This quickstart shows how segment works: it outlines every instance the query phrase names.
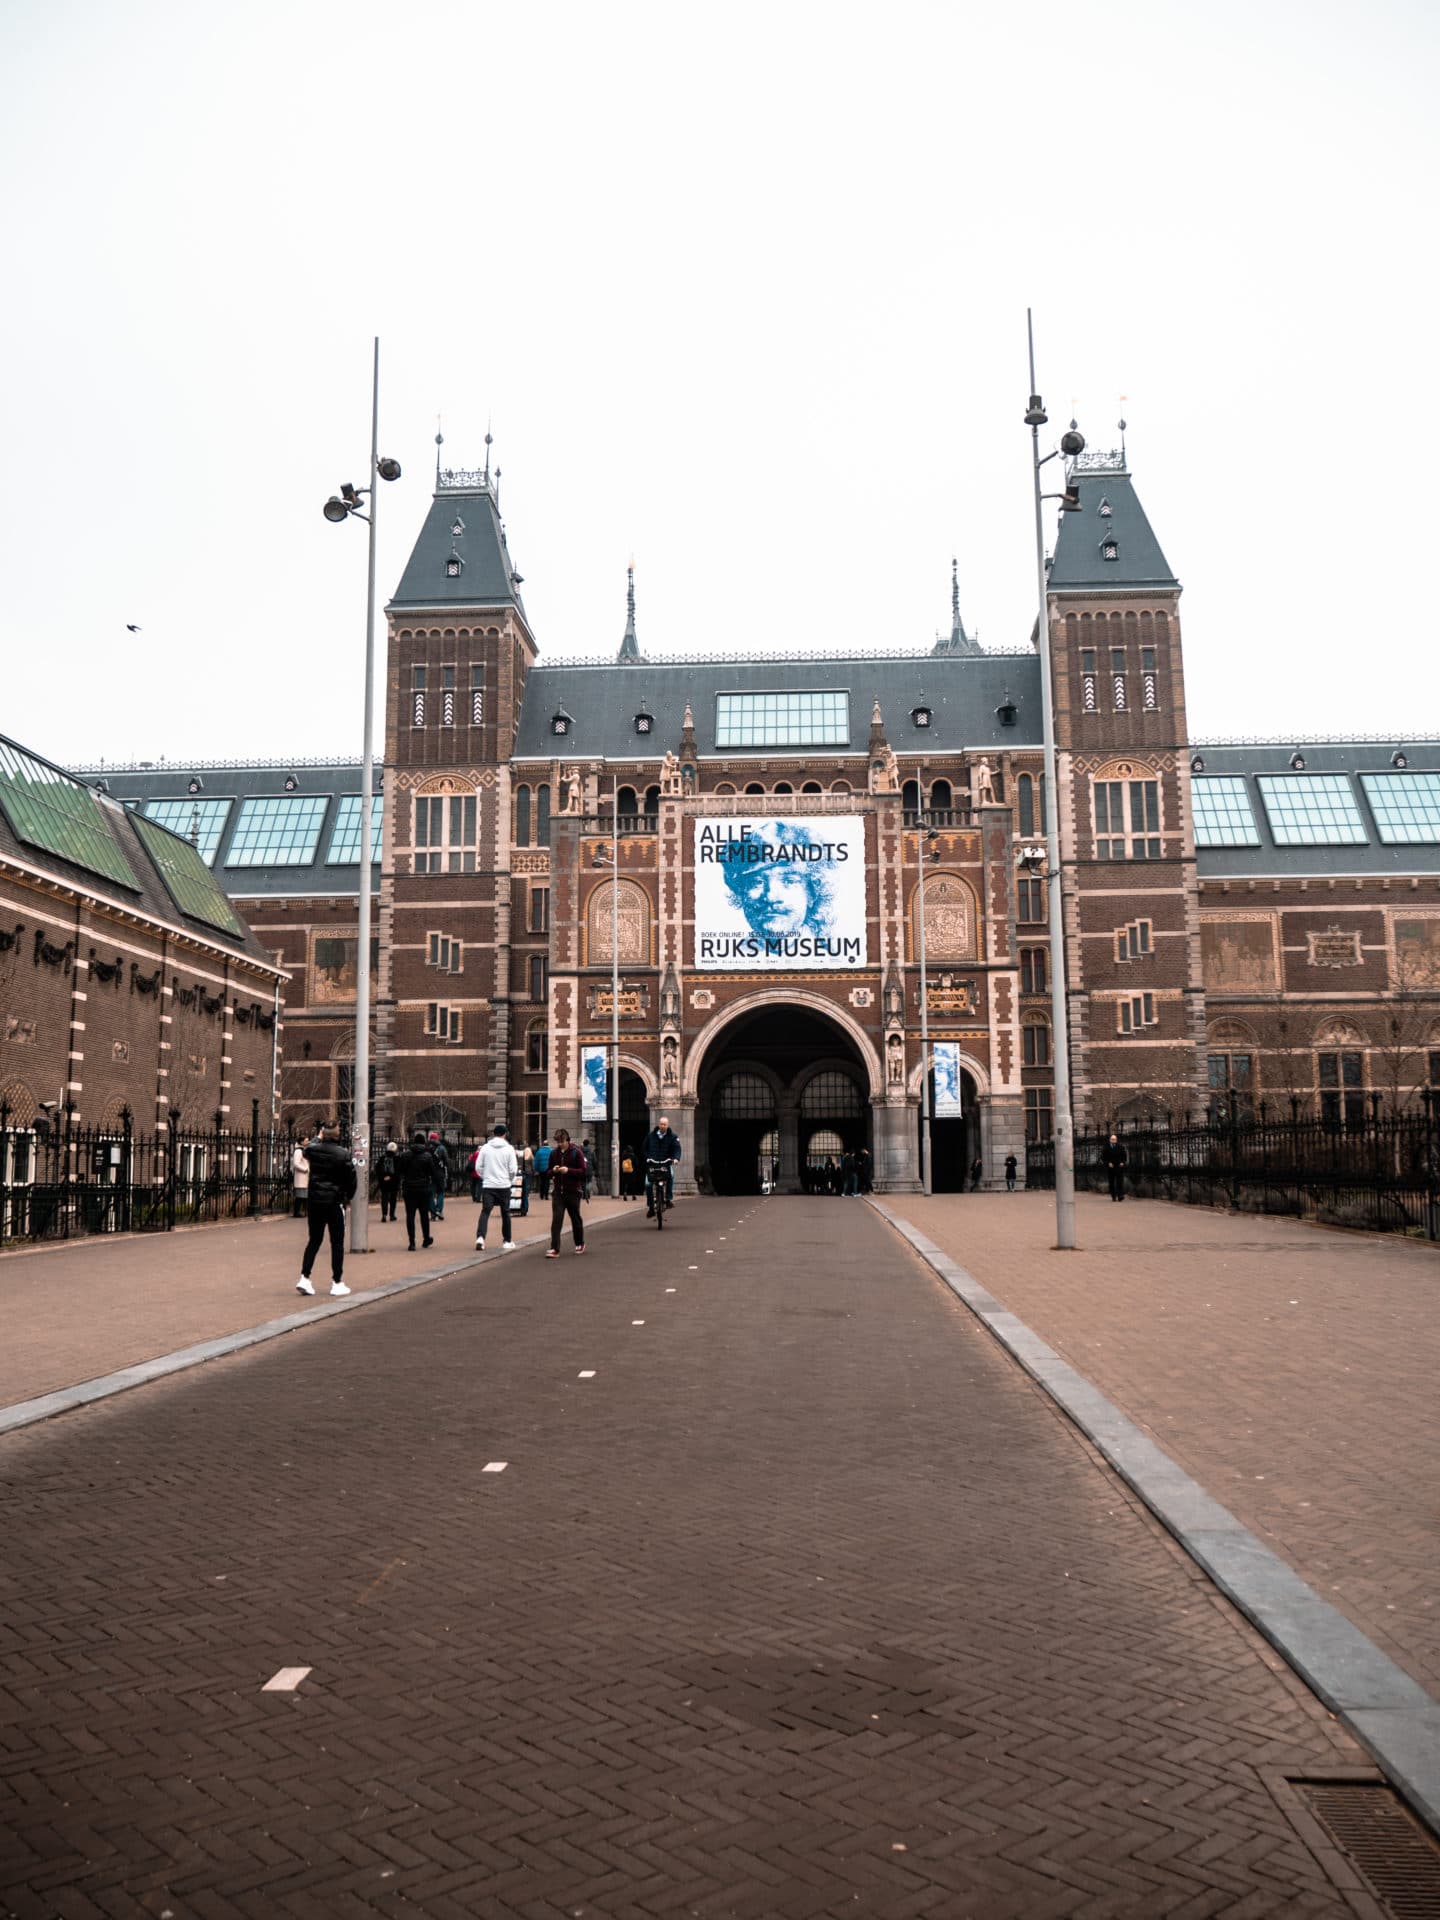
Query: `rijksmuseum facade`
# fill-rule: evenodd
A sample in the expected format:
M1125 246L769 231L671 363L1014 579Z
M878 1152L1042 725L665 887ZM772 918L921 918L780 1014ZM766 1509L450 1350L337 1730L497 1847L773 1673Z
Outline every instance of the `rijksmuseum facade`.
M638 644L632 582L625 636L607 661L568 661L531 632L489 472L443 472L388 612L385 746L376 804L373 1091L379 1137L418 1123L466 1138L504 1116L514 1135L537 1141L562 1123L607 1154L607 1127L581 1120L585 1070L612 1042L613 982L619 980L618 1114L622 1140L635 1143L662 1110L680 1133L687 1180L747 1191L776 1163L782 1192L827 1154L866 1144L881 1189L915 1184L920 1136L922 919L929 1037L958 1071L959 1112L934 1121L935 1185L958 1186L978 1158L986 1185L1052 1125L1053 1081L1045 879L1024 860L1056 807L1061 841L1073 1089L1078 1127L1213 1108L1319 1112L1342 1123L1440 1082L1440 746L1425 740L1194 743L1187 728L1177 583L1119 454L1083 454L1069 471L1080 505L1061 517L1047 579L1059 791L1043 782L1041 664L1035 644L983 653L966 634L953 581L951 631L930 647L884 632L873 651L661 658ZM110 791L193 839L288 980L282 1041L281 1118L300 1126L352 1098L359 786L357 765L169 763L104 771Z

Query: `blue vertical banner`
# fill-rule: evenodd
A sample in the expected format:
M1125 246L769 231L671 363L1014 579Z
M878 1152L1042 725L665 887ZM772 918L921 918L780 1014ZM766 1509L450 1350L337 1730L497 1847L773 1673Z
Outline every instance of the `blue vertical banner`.
M581 1121L602 1122L608 1119L608 1062L607 1049L601 1044L581 1048Z
M963 1112L960 1077L959 1044L952 1042L937 1042L932 1049L934 1088L934 1116L938 1118L960 1117Z

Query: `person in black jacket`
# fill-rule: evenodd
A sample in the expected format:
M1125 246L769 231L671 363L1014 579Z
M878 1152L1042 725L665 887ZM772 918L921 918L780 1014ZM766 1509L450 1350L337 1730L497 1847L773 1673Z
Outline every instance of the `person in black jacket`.
M378 1157L376 1167L382 1212L382 1223L395 1221L397 1216L397 1202L399 1187L398 1162L399 1154L397 1144L394 1140L387 1142Z
M438 1164L422 1130L416 1130L412 1135L409 1147L398 1155L397 1164L406 1214L408 1247L412 1252L416 1249L415 1230L417 1213L421 1222L423 1246L427 1248L432 1245L431 1224L431 1203L435 1187L441 1175Z
M331 1297L347 1296L352 1290L343 1281L346 1218L344 1209L356 1192L357 1174L351 1154L340 1145L338 1124L323 1122L317 1137L304 1147L310 1174L307 1201L309 1235L302 1261L302 1271L296 1290L305 1295L315 1294L311 1276L316 1257L328 1230L331 1250L332 1278Z
M1128 1161L1127 1151L1115 1133L1111 1133L1102 1157L1108 1175L1109 1191L1112 1201L1124 1201L1124 1170Z

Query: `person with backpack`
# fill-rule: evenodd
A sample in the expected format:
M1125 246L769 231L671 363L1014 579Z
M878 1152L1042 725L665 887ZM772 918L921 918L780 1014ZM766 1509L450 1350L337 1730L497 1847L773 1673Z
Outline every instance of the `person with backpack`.
M482 1190L479 1172L479 1163L482 1146L477 1144L468 1157L466 1163L466 1172L471 1182L472 1201L478 1205L482 1198Z
M438 1169L424 1132L418 1129L412 1133L409 1147L398 1155L397 1166L406 1213L408 1247L411 1252L416 1249L415 1230L417 1216L421 1224L424 1248L432 1246L430 1206L438 1173Z
M543 1203L548 1202L550 1195L550 1184L549 1167L553 1148L547 1143L541 1142L533 1147L533 1170L539 1199Z
M519 1175L517 1156L507 1137L507 1127L503 1121L496 1121L492 1128L492 1136L477 1152L477 1165L482 1194L482 1205L474 1250L484 1253L486 1231L492 1210L498 1207L501 1215L502 1251L514 1251L511 1222L513 1186Z
M341 1146L339 1123L324 1121L317 1136L305 1148L310 1174L307 1197L308 1237L296 1290L305 1295L315 1294L311 1276L315 1260L328 1231L330 1241L332 1274L331 1297L344 1297L352 1291L343 1279L346 1219L344 1210L355 1194L359 1180L351 1154Z
M620 1165L620 1195L623 1200L628 1200L637 1196L635 1157L633 1148L627 1146L622 1149Z
M434 1220L443 1219L449 1168L448 1150L437 1132L431 1131L428 1138L428 1144L435 1169L435 1177L432 1192L431 1215Z
M585 1158L581 1150L572 1144L568 1131L562 1128L556 1131L553 1150L549 1160L549 1171L553 1186L551 1225L551 1245L546 1258L559 1258L562 1228L566 1214L570 1219L575 1254L585 1253L585 1236L581 1204L585 1192L587 1173Z
M391 1139L382 1149L377 1159L376 1168L382 1213L382 1223L396 1221L399 1184L397 1143Z

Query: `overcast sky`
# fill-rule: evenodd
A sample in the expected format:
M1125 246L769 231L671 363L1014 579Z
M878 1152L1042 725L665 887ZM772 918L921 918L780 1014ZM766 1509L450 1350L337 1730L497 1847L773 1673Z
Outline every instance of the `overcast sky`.
M1035 307L1041 387L1057 430L1074 410L1093 447L1111 445L1123 400L1135 484L1184 591L1183 614L1192 733L1395 732L1440 725L1430 580L1438 9L1419 0L1207 0L1034 0L1025 8L923 0L507 4L8 0L0 13L4 366L5 732L60 760L359 752L366 532L325 523L319 506L368 456L371 336L382 337L381 442L406 468L381 499L379 593L393 590L431 495L438 413L448 462L478 465L491 421L511 550L545 657L608 656L623 632L626 562L635 557L641 646L654 654L925 645L949 622L950 556L959 556L963 616L985 647L1023 646L1035 615L1024 309Z

